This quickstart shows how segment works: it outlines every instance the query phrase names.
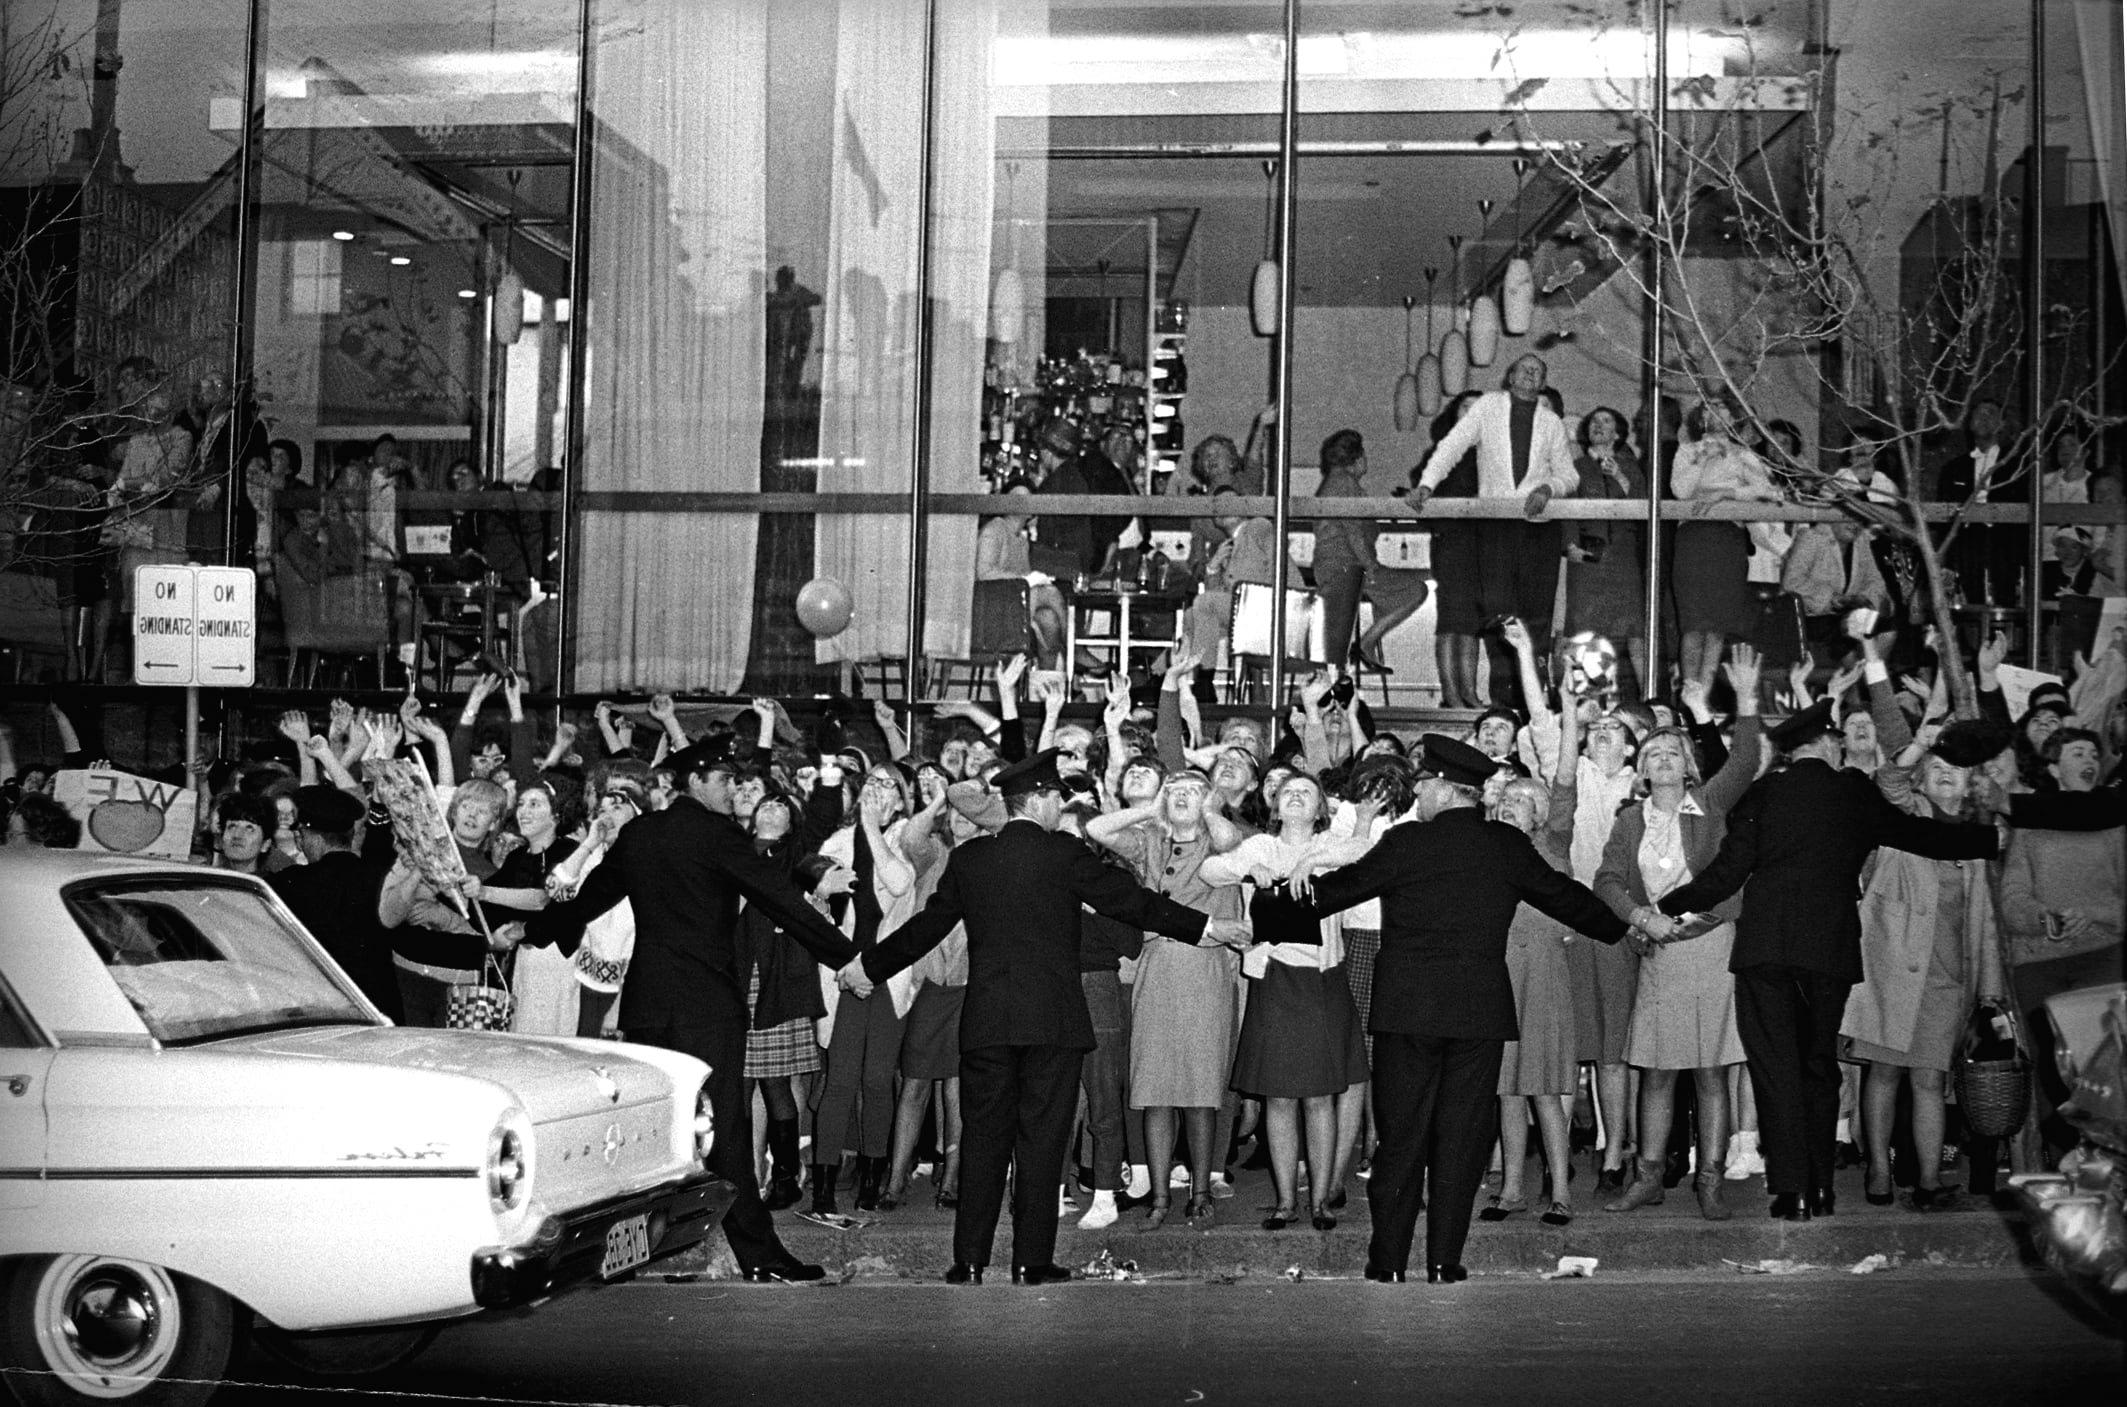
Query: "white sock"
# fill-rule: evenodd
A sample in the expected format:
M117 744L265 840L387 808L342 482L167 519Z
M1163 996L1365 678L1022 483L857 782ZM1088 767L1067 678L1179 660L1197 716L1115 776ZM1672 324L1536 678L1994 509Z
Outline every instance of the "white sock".
M1152 1192L1149 1169L1146 1165L1130 1165L1126 1193L1133 1198L1145 1198Z

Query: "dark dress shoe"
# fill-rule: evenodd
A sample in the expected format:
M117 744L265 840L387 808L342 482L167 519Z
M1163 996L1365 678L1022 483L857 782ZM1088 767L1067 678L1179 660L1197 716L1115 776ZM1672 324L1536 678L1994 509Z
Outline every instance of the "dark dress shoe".
M1066 1281L1071 1278L1071 1272L1063 1267L1052 1263L1047 1265L1015 1266L1012 1271L1013 1284L1038 1285Z
M943 1276L948 1284L981 1284L983 1280L984 1267L963 1263L954 1263Z
M1834 1216L1836 1198L1833 1189L1826 1187L1813 1190L1809 1195L1807 1203L1807 1211L1811 1218Z
M1771 1218L1794 1222L1801 1222L1810 1220L1810 1211L1804 1205L1800 1194L1784 1193L1773 1196L1768 1213Z
M1447 1264L1445 1265L1429 1265L1427 1272L1428 1283L1454 1284L1467 1280L1468 1274L1466 1267L1460 1264Z
M1406 1282L1406 1272L1400 1268L1394 1270L1378 1268L1370 1264L1365 1269L1364 1274L1366 1279L1373 1282L1387 1284L1401 1284Z
M821 1265L804 1263L791 1259L764 1264L744 1271L744 1279L753 1282L804 1283L825 1279L826 1273Z

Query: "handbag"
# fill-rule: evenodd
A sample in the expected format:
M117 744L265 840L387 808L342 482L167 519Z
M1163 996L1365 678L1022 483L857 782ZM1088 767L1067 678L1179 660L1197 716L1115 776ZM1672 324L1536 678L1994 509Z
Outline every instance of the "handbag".
M1981 1137L2002 1138L2013 1133L2023 1125L2030 1105L2031 1067L2016 1036L2014 1013L1991 1000L1976 1004L1961 1044L1956 1072L1958 1101L1968 1126Z
M495 1031L508 1031L514 1010L515 1000L496 960L490 954L479 982L452 984L448 990L445 1026L452 1029Z

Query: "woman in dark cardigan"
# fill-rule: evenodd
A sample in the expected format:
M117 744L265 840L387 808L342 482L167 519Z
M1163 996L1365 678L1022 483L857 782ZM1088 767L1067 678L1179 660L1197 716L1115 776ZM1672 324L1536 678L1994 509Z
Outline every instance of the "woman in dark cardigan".
M744 1078L759 1085L768 1113L765 1137L773 1167L763 1200L772 1211L786 1208L800 1201L800 1081L823 1068L823 1056L812 1024L826 1014L817 968L808 954L765 914L749 905L741 916L737 942L740 969L748 973L752 1016L747 1038ZM842 788L815 786L801 820L795 801L781 794L769 793L755 805L751 821L757 851L794 871L797 861L816 850L822 837L835 829L841 814Z
M1676 1071L1691 1070L1698 1102L1697 1159L1694 1187L1703 1217L1716 1221L1730 1216L1721 1196L1727 1120L1726 1067L1743 1059L1728 961L1741 896L1713 911L1719 922L1706 931L1656 946L1634 933L1643 953L1625 1059L1641 1069L1639 1125L1641 1153L1631 1185L1605 1209L1619 1213L1664 1200L1663 1169L1673 1115ZM1654 913L1653 904L1711 864L1725 835L1725 815L1755 779L1760 752L1757 654L1738 645L1725 668L1738 702L1735 744L1722 770L1702 786L1697 779L1690 737L1677 728L1658 729L1641 742L1638 765L1646 791L1644 799L1620 812L1592 888L1620 916L1637 925Z

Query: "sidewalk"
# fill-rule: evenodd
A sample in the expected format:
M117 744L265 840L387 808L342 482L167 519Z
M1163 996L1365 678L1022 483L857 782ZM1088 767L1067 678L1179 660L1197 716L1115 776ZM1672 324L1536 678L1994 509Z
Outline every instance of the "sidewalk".
M1967 1267L2006 1267L2026 1261L2021 1215L1997 1211L1986 1199L1964 1198L1961 1211L1919 1213L1903 1198L1889 1208L1867 1205L1859 1169L1838 1174L1836 1215L1799 1224L1770 1220L1761 1178L1725 1183L1725 1201L1734 1214L1726 1223L1701 1219L1688 1177L1658 1206L1612 1215L1595 1204L1588 1167L1576 1159L1575 1220L1561 1229L1541 1225L1535 1207L1502 1223L1473 1222L1464 1261L1474 1275L1528 1273L1554 1269L1562 1255L1595 1257L1603 1269L1641 1271L1718 1270L1776 1260L1844 1270L1877 1253L1892 1261ZM1363 1180L1353 1182L1336 1230L1318 1233L1304 1221L1277 1233L1259 1226L1274 1198L1268 1173L1242 1172L1233 1198L1216 1201L1217 1224L1207 1231L1190 1228L1182 1218L1184 1194L1177 1192L1167 1225L1145 1231L1143 1210L1126 1211L1112 1228L1081 1232L1070 1215L1060 1222L1057 1262L1075 1271L1107 1252L1116 1263L1133 1262L1145 1276L1277 1276L1296 1268L1303 1276L1358 1277L1363 1270L1370 1227ZM910 1186L915 1200L891 1212L855 1213L849 1188L839 1194L843 1212L877 1219L861 1229L839 1231L809 1223L790 1211L775 1214L777 1230L794 1254L835 1271L877 1277L937 1278L951 1261L952 1211L934 1208L932 1184L920 1178ZM709 1248L659 1263L656 1273L725 1276L736 1272L727 1250L718 1239ZM991 1262L1001 1270L1010 1264L1009 1203ZM1424 1228L1422 1215L1411 1261L1422 1275ZM1532 1199L1539 1185L1533 1169L1528 1185Z

